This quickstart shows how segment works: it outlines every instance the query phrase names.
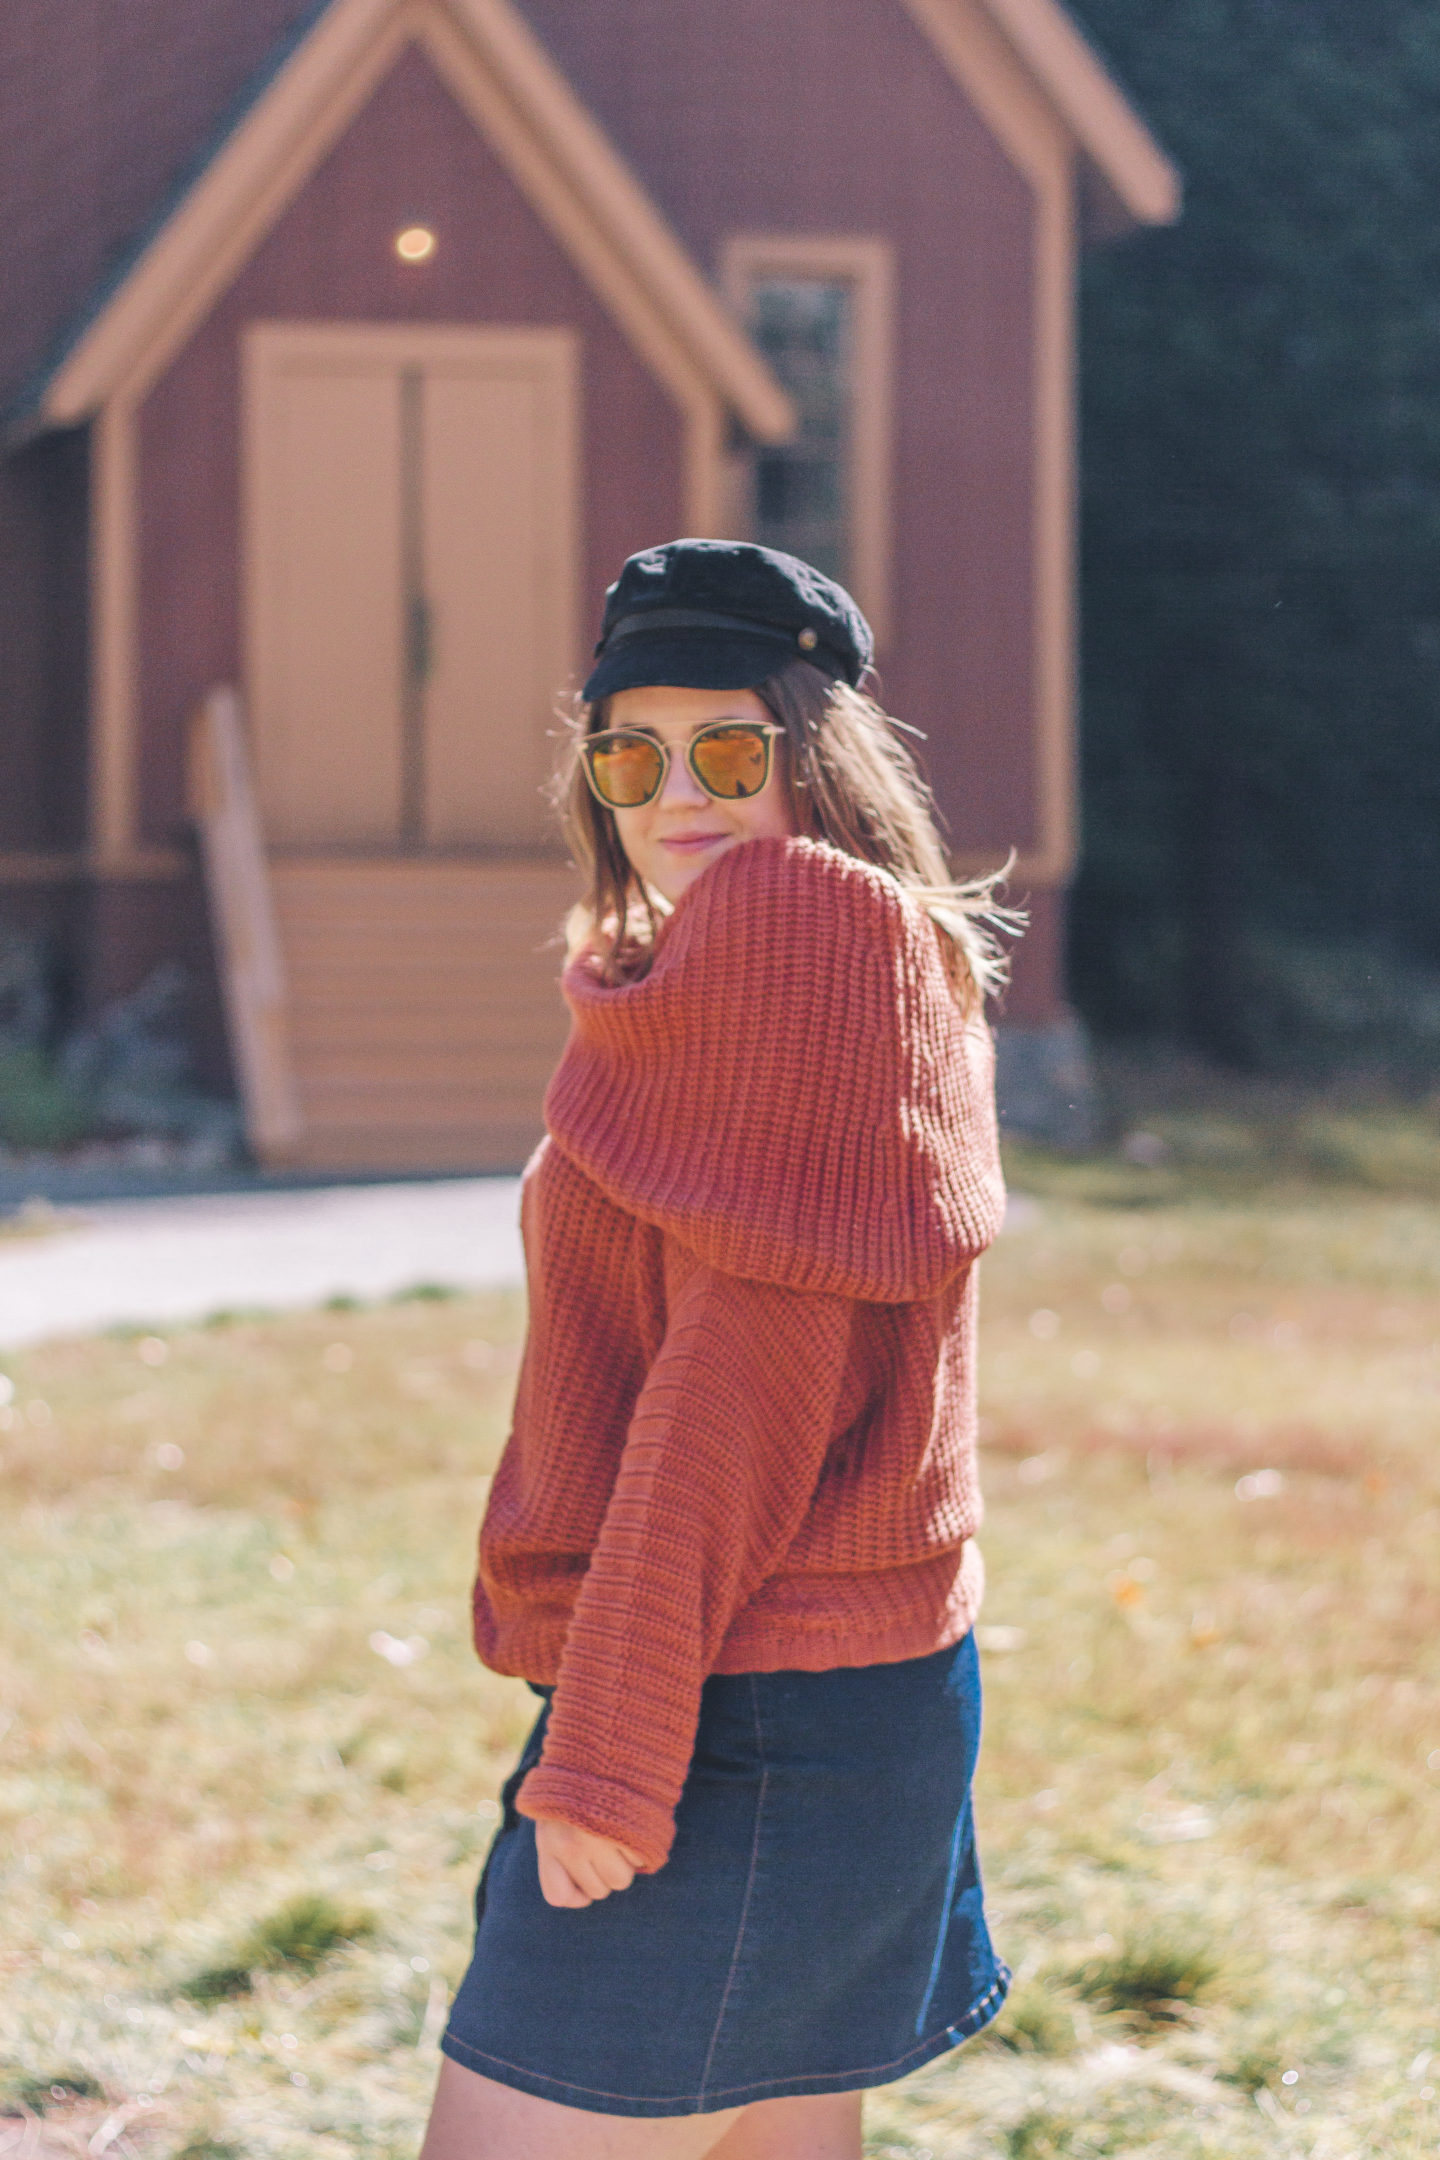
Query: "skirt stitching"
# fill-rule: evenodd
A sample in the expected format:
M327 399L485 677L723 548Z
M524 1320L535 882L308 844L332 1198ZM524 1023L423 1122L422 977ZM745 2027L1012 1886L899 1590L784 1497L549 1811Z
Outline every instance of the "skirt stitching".
M952 1819L941 1924L920 2011L913 2028L916 2040L890 2060L829 2072L775 2076L718 2088L712 2084L721 2043L727 2040L727 2067L736 2069L747 2066L734 2058L738 2050L733 2035L747 2023L748 1984L757 1953L754 1945L765 1937L766 1901L756 1904L760 1856L773 1846L775 1809L768 1792L769 1779L764 1733L766 1704L756 1675L746 1674L744 1683L750 1692L755 1755L750 1772L753 1811L751 1853L726 1972L719 1997L708 1997L718 2005L696 2089L665 2091L670 2082L664 2071L669 2067L658 2060L645 2066L627 2094L548 2074L508 2055L473 2045L452 2028L446 2032L441 2044L443 2051L514 2086L583 2108L587 2106L619 2116L661 2116L708 2115L772 2097L822 2093L888 2083L948 2049L959 2045L993 2018L1010 1985L1011 1977L1002 1961L989 1954L991 1981L958 2021L923 2033L927 2016L932 2015L945 1965L944 1951L962 1851L961 1824ZM504 1796L511 1828L527 1828L513 1817L510 1801L528 1766L522 1758ZM487 1855L477 1899L477 1923L484 1913L495 1849ZM892 1998L891 2017L897 2010L904 2021L904 2006ZM592 2064L595 2069L619 2067L603 2061L603 2055ZM743 1702L732 1699L733 1708L743 1721ZM539 1733L533 1733L522 1757L533 1749ZM731 1846L728 1868L740 1857ZM690 2009L703 2015L703 1998ZM979 1943L988 1951L982 1923ZM741 1984L742 1959L748 1980ZM712 1951L721 1948L712 1936ZM732 1830L741 1828L732 1816ZM806 2046L799 2051L802 2056L811 2052ZM662 2073L650 2083L656 2069ZM463 2007L457 1998L456 2013Z
M761 1772L756 1801L751 1857L732 1954L701 2076L698 2097L703 2102L741 1952L758 1864L761 1828L768 1782L768 1770L764 1762L764 1746L755 1678L752 1674L750 1681L755 1738Z
M952 1902L961 1858L962 1836L968 1826L969 1810L963 1807L954 1829L938 1932L928 1981L914 2027L916 2037L920 2035L929 2012L943 1967L945 1947L950 1927Z
M853 2086L858 2079L886 2083L896 2074L971 2037L987 2020L987 2012L1005 1996L1012 1975L1002 1966L996 1980L964 2018L923 2040L892 2061L845 2072L820 2073L808 2078L779 2079L696 2094L692 2113L712 2112L715 2102L744 2105L767 2094L774 2086L816 2088ZM628 2101L633 2106L669 2106L689 2100L687 2095L639 2096L590 2087L540 2073L477 2049L447 2032L441 2045L444 2051L466 2055L499 2068L513 2070L536 2085L555 2087L596 2098Z

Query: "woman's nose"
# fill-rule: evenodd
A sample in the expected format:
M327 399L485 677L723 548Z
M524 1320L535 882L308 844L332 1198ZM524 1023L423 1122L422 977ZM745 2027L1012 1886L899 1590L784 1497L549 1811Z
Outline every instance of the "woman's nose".
M672 745L667 775L659 798L660 803L678 806L691 807L708 802L709 798L696 781L689 767L683 747Z

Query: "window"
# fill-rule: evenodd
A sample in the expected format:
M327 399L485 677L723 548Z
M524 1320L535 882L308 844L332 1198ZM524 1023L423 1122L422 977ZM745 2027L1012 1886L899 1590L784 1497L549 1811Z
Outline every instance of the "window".
M891 431L892 269L889 246L877 240L736 236L725 251L727 292L757 346L796 405L800 424L790 442L753 451L739 520L755 540L799 555L852 588L882 641L888 632Z
M845 282L761 277L750 287L751 334L784 388L791 393L801 418L797 434L789 443L756 451L754 484L754 535L763 544L790 551L844 583L853 575L850 561L852 293Z

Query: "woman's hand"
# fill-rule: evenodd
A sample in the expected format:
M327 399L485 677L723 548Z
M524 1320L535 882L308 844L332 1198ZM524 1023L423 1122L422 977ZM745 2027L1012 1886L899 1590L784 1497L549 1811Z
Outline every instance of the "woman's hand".
M535 1825L540 1884L543 1896L551 1906L581 1908L630 1886L640 1865L639 1858L614 1840L558 1820L540 1819Z

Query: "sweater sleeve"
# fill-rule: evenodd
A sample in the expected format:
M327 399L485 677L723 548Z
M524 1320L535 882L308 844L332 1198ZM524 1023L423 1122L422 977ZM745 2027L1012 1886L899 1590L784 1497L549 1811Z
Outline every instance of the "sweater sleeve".
M606 1516L570 1622L541 1761L523 1783L517 1805L531 1818L556 1818L613 1838L638 1853L646 1872L663 1867L674 1835L674 1811L691 1762L702 1685L731 1621L783 1556L806 1515L832 1436L847 1363L854 1307L847 1299L762 1285L720 1273L665 1238L666 1333L636 1403Z

